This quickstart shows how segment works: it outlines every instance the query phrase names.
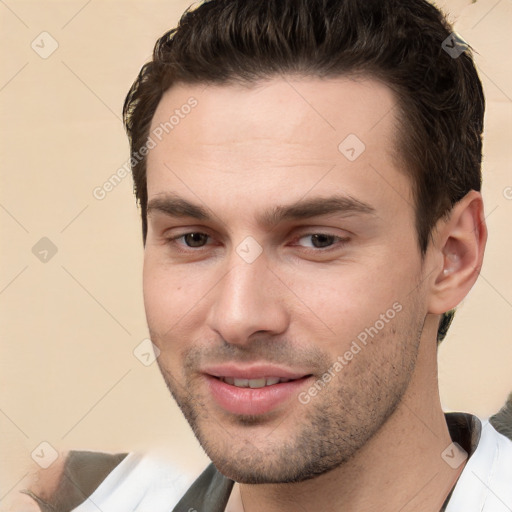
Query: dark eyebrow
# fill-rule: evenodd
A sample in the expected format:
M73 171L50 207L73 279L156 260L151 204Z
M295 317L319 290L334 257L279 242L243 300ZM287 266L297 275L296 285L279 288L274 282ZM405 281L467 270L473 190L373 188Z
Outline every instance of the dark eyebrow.
M173 194L167 194L160 197L155 197L148 202L147 213L149 215L153 212L160 212L172 217L191 217L200 220L210 220L211 217L207 210L201 206L192 203Z
M376 214L375 210L372 206L349 196L337 195L322 198L321 197L297 201L289 205L272 207L268 212L264 212L258 219L259 223L265 226L272 227L283 221L305 219L332 214L336 214L346 216L357 214Z
M303 199L289 205L281 205L273 207L268 211L258 216L257 220L260 225L267 227L272 227L284 221L291 220L298 220L332 214L340 214L346 216L357 214L368 214L372 215L376 213L373 207L350 196L338 195L307 199ZM205 207L190 202L173 194L169 194L149 200L147 210L148 215L156 211L175 217L189 217L201 220L212 220L212 216Z

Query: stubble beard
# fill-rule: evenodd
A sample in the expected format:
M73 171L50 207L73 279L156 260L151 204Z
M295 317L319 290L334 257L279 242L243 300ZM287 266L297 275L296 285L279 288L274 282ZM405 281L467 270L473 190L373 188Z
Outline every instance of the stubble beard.
M412 328L396 337L400 327L378 335L323 389L307 405L295 400L288 416L269 419L257 417L220 415L197 389L196 381L184 370L184 385L180 385L159 359L158 363L167 386L206 453L220 472L232 480L246 484L295 483L311 479L340 467L352 458L382 427L400 404L414 371L425 318L421 322L417 321ZM382 350L376 354L375 348L380 345L392 347L386 352Z

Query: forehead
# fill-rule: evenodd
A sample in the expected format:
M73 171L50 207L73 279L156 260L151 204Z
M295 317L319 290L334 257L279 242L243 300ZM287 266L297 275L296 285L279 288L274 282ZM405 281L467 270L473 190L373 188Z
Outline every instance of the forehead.
M156 144L147 157L148 198L170 191L191 197L190 193L197 190L212 197L214 187L218 198L224 189L236 189L240 196L251 194L255 201L258 194L270 198L287 194L297 199L316 183L317 190L326 192L334 187L346 187L345 193L355 196L372 186L376 195L384 194L383 181L393 182L392 187L402 188L399 193L410 198L409 184L393 157L397 140L396 98L389 88L376 80L343 78L330 79L281 77L249 85L175 85L165 93L153 117L150 133ZM397 191L388 190L389 200Z
M244 138L287 138L291 141L312 142L309 135L316 135L315 143L336 141L345 133L350 133L357 130L361 136L368 136L374 131L374 136L392 135L395 125L393 112L396 102L393 92L384 84L372 79L339 78L333 79L283 77L249 84L211 85L195 85L177 84L165 92L152 120L151 130L168 123L175 113L169 129L177 145L191 134L187 128L192 128L198 136L198 127L203 142L220 143L235 142ZM196 120L192 127L190 122L183 122L188 116ZM196 106L190 109L189 104L196 102Z

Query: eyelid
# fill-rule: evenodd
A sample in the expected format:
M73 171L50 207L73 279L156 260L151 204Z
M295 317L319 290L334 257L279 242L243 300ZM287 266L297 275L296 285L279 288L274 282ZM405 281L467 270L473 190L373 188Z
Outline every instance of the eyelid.
M325 231L317 230L319 231L315 231L303 233L295 237L292 241L294 243L301 239L306 237L310 237L314 235L321 235L334 238L335 240L332 245L324 248L320 247L321 248L308 247L300 246L307 250L310 250L316 252L326 252L330 250L340 249L339 248L344 245L350 240L350 236L343 236Z
M178 226L167 229L161 234L162 238L169 239L174 239L179 238L188 234L199 234L199 233L207 235L211 238L215 238L214 232L210 228L203 226L196 226L193 225L189 226Z
M315 254L319 255L342 249L350 241L350 237L329 232L327 229L323 230L320 228L298 234L291 240L292 246L300 247L302 252ZM184 254L188 254L199 253L208 249L208 246L216 245L208 242L214 239L206 230L194 230L189 228L188 230L175 235L166 237L166 244L172 244L177 252ZM334 238L333 244L326 247L308 247L297 244L295 245L297 241L303 238L314 236L315 235L321 235ZM184 243L180 243L178 240L190 234L202 234L208 237L206 244L198 247L192 247L188 246Z
M212 244L207 242L210 240L213 240L213 238L210 234L203 231L189 231L191 230L179 234L165 237L167 243L171 243L177 247L179 252L190 252L192 251L197 252ZM178 240L190 234L198 234L207 235L208 239L205 245L198 247L191 247L179 242Z

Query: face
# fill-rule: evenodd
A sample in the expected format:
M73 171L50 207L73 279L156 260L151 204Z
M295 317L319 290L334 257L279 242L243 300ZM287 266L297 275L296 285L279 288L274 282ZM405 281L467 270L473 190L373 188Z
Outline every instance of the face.
M410 179L393 158L396 139L395 98L388 88L374 80L273 79L250 86L175 86L165 94L155 114L151 129L155 143L148 156L148 229L144 262L144 299L151 340L161 350L157 362L168 387L210 458L224 475L243 483L271 483L303 481L338 467L355 454L378 431L398 405L414 373L419 341L427 310L422 282L423 267L417 242Z

